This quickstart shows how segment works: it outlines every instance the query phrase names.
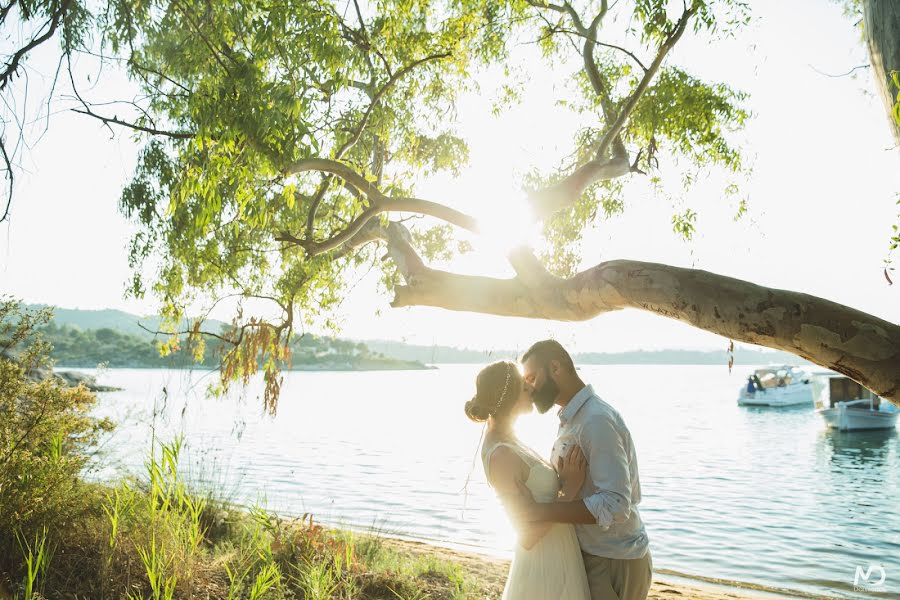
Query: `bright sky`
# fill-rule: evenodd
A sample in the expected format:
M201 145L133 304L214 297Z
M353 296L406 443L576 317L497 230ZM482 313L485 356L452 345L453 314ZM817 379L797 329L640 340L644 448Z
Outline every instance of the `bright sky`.
M734 39L711 46L687 34L672 58L704 78L726 82L751 94L749 105L756 116L745 131L747 154L754 159L754 172L742 190L749 198L749 215L734 223L735 201L722 198L721 185L700 185L683 203L699 212L696 238L687 244L673 235L670 221L675 208L639 178L629 184L627 212L585 233L584 267L606 259L629 258L702 268L772 286L793 289L833 299L893 321L900 321L900 285L888 286L882 272L892 225L898 221L895 200L900 162L868 69L857 70L858 77L829 78L821 73L841 74L868 62L857 31L836 5L819 0L754 1L754 24ZM113 136L97 122L75 114L54 115L48 133L24 157L26 172L18 176L12 220L0 227L0 292L36 302L88 309L117 308L141 314L154 312L155 302L124 300L130 227L117 211L118 195L133 170L137 148L128 135ZM728 341L678 323L633 311L605 315L587 323L568 324L473 315L426 308L390 309L389 298L376 295L374 277L359 283L342 308L344 336L362 339L380 338L483 348L524 348L536 339L553 335L578 352L673 348L723 348ZM425 182L417 194L485 215L520 204L519 176L535 165L553 165L569 151L573 122L554 106L553 75L543 71L525 88L522 104L496 118L491 115L490 97L466 96L459 109L462 133L470 142L471 166L458 181L444 176ZM509 272L501 257L480 254L453 267L491 275ZM123 84L114 72L106 71L101 85L120 90ZM34 64L44 73L52 72L51 53L45 51ZM517 54L526 59L534 47L523 47ZM92 97L103 97L100 85Z

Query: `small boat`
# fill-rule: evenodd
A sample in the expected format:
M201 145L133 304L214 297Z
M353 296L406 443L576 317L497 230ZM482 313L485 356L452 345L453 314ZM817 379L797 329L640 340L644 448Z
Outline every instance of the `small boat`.
M842 431L885 429L893 429L896 425L900 410L888 401L881 398L863 386L849 378L840 374L834 373L823 376L827 383L819 396L816 401L817 411L824 419L828 427Z
M778 407L807 405L812 406L814 402L814 392L809 374L796 366L782 365L762 368L755 370L753 374L748 377L747 384L741 389L738 400L738 406L761 406Z

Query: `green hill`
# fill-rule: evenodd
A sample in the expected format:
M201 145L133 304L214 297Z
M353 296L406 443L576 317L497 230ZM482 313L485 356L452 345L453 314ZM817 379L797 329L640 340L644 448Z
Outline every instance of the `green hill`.
M208 340L204 362L200 364L194 362L191 356L184 352L177 352L165 357L161 357L154 341L145 335L138 335L109 328L85 329L71 325L60 325L52 322L39 330L52 345L51 357L59 368L72 367L90 368L102 363L110 367L153 368L216 368L221 354L221 343L217 340ZM380 370L423 369L428 368L419 361L390 358L369 349L365 344L332 338L305 335L295 339L292 345L292 360L285 368L299 370Z
M155 331L160 329L161 318L153 316L142 317L119 310L113 309L92 310L72 309L53 307L54 311L53 322L60 327L69 326L84 330L93 330L108 329L150 339L155 336L146 330ZM211 331L218 333L226 323L212 319L205 322L204 328ZM35 304L25 306L31 309L43 308L48 305Z

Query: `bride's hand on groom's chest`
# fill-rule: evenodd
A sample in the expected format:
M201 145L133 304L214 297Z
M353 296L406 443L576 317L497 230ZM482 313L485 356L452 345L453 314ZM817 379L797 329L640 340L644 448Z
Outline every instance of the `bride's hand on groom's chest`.
M565 431L558 437L554 443L551 454L552 461L555 466L559 458L566 455L572 447L574 445L578 444L578 437L575 431Z

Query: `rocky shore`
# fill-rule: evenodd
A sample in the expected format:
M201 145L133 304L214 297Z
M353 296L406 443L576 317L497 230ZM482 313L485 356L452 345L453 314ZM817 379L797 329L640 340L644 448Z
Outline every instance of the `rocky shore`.
M52 369L40 368L32 368L26 373L26 377L30 380L36 382L43 381L51 377L56 379L60 384L69 387L75 387L82 385L92 392L107 392L120 391L123 389L117 387L98 384L95 376L75 371L61 371ZM19 362L18 358L15 354L8 351L0 352L0 359L4 359L14 363Z
M88 374L72 371L55 371L51 374L68 387L76 387L79 385L83 385L92 392L106 392L121 391L122 388L112 386L100 385L97 382L96 377Z

